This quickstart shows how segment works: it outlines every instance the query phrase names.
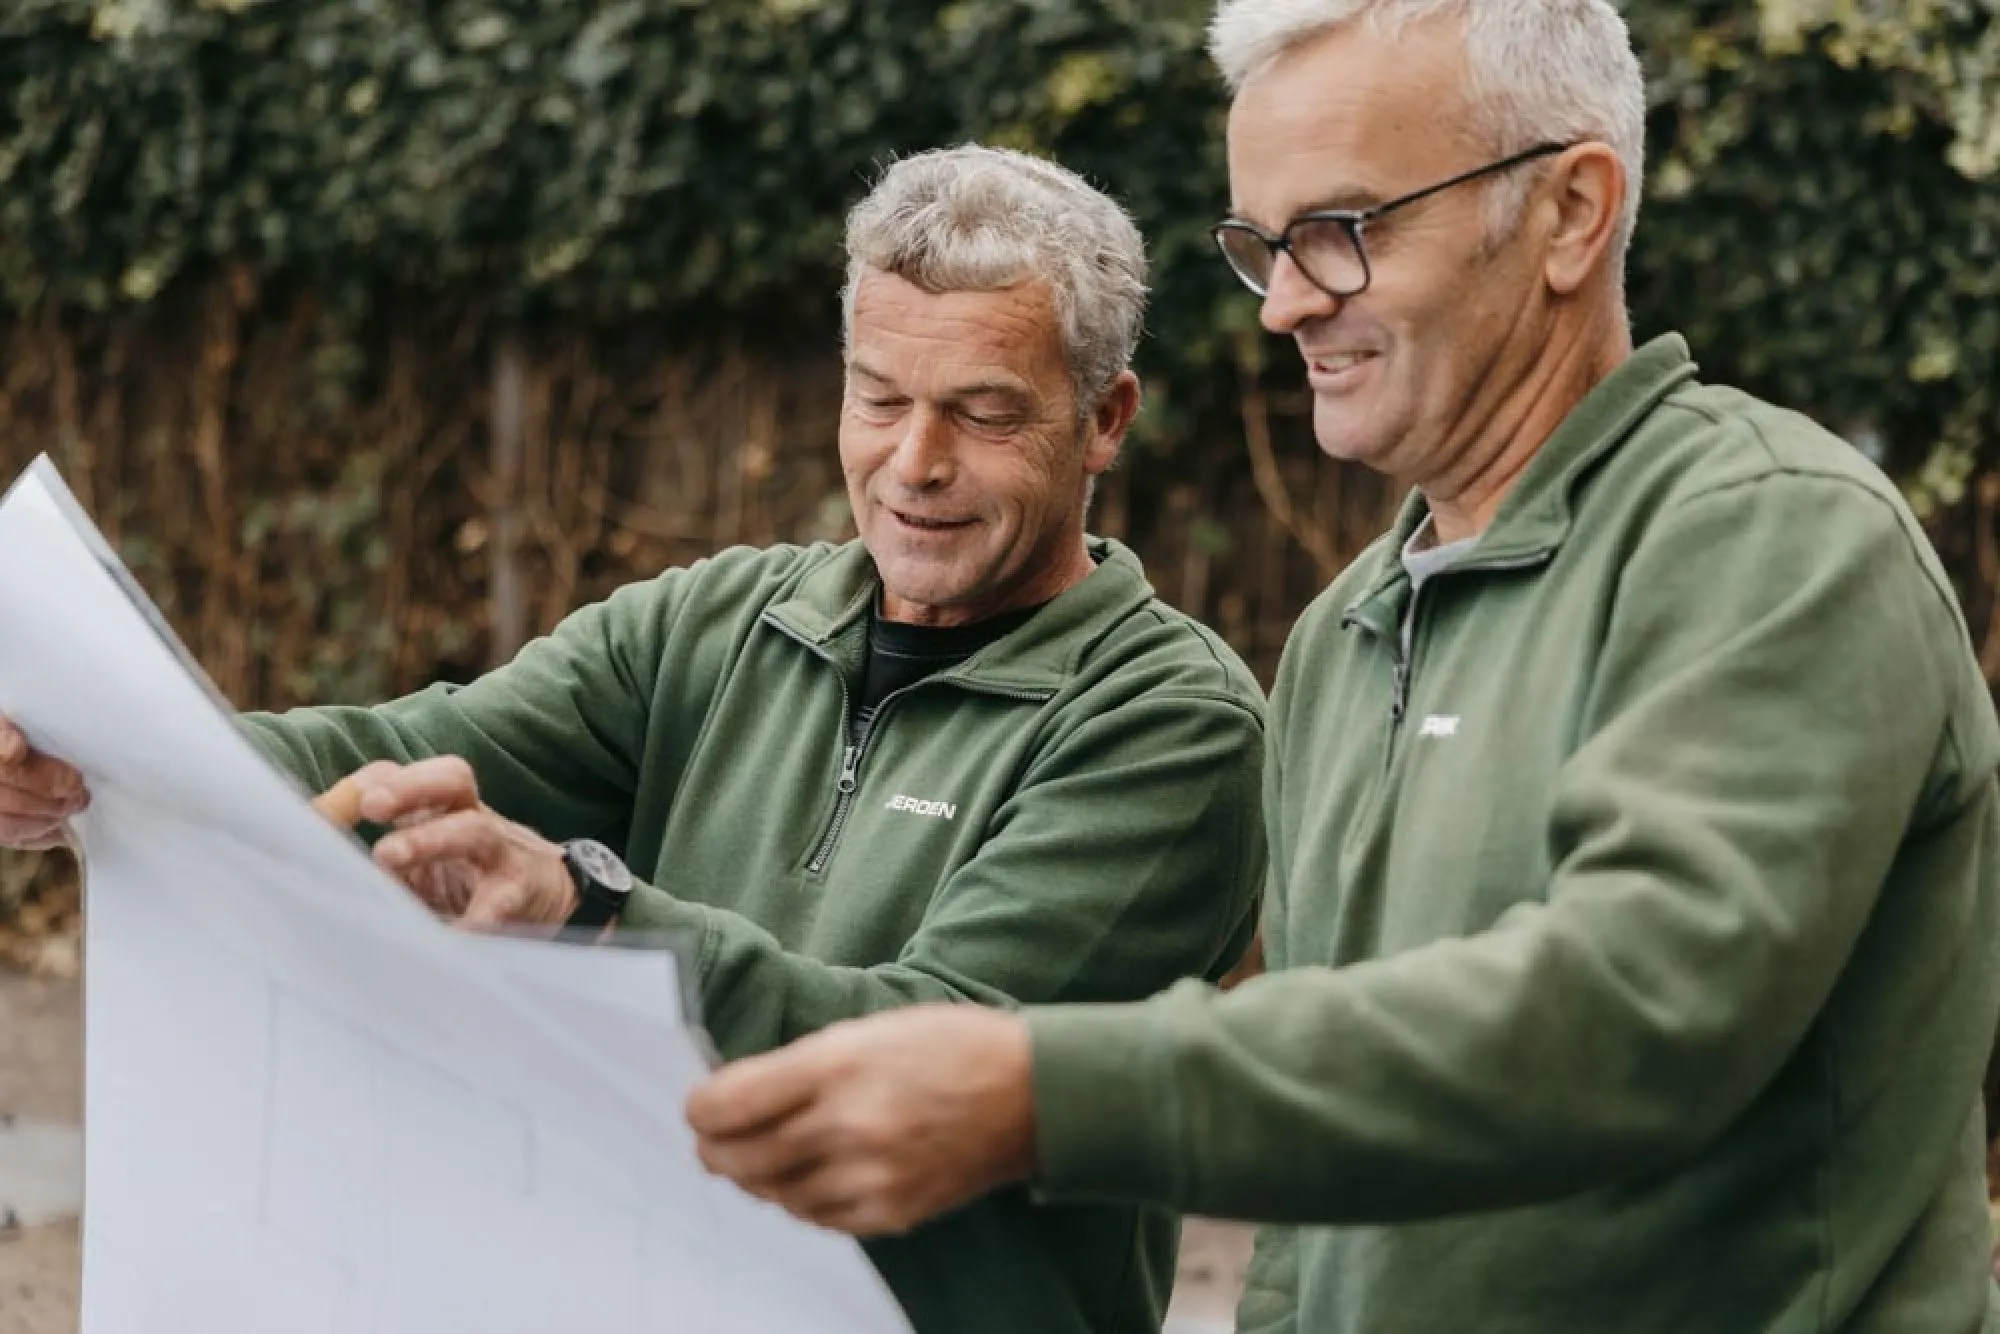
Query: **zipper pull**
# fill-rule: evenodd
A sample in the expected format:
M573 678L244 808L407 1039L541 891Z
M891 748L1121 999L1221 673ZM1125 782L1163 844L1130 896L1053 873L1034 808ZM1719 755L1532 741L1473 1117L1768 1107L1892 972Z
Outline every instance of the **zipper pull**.
M859 746L850 743L843 752L842 767L836 790L845 795L853 793L857 787L857 763L859 752Z
M1393 665L1392 676L1392 723L1398 724L1402 721L1407 705L1410 672L1407 663L1399 658Z

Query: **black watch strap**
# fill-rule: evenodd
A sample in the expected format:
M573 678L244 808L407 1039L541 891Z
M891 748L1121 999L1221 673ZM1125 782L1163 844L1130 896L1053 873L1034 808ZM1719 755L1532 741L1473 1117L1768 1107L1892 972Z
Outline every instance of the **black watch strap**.
M599 930L617 920L621 915L634 883L628 868L608 847L592 839L576 839L563 844L563 860L577 891L577 906L565 923L565 929L585 931Z

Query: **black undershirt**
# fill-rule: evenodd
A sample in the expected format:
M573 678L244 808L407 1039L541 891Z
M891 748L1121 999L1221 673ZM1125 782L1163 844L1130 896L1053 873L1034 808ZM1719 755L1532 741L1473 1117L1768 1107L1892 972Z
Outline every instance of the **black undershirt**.
M857 736L868 727L882 701L894 692L964 662L981 649L1024 625L1040 609L1040 605L1002 614L963 626L935 627L883 620L878 607L870 610L863 689L853 721L853 731Z

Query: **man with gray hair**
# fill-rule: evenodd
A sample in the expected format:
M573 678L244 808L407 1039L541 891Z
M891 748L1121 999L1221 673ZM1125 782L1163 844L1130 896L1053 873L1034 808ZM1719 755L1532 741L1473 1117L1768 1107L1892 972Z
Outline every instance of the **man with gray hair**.
M863 1232L907 1226L941 1204L1021 1178L1053 1197L1137 1199L1264 1221L1238 1327L1259 1334L2000 1330L1989 1266L1980 1081L2000 1008L2000 728L1945 576L1895 487L1853 449L1801 417L1697 380L1684 343L1670 334L1633 349L1620 279L1641 177L1643 86L1623 23L1607 0L1229 0L1215 15L1212 48L1234 92L1228 128L1232 214L1214 230L1222 255L1305 359L1319 444L1413 487L1399 521L1304 613L1273 690L1265 801L1272 861L1265 925L1272 972L1225 995L1193 982L1146 1003L978 1015L914 1009L845 1026L717 1074L689 1105L709 1163L797 1211Z
M1130 551L1084 534L1089 481L1113 463L1140 396L1128 362L1143 325L1144 257L1138 232L1116 204L1067 171L1019 154L966 146L897 162L849 218L845 390L838 444L860 540L841 546L733 550L619 591L465 688L437 687L373 709L311 709L246 721L257 742L333 806L387 827L373 855L441 911L470 923L671 932L684 938L706 1029L725 1056L763 1052L842 1019L925 1000L985 1005L1138 999L1186 975L1221 976L1248 945L1263 875L1261 695L1249 673L1212 633L1157 601ZM1178 1221L1157 1206L1042 1206L1014 1189L867 1249L917 1329L935 1334L1109 1334L1158 1328L1172 1281ZM37 755L0 719L0 842L44 845L88 794L56 759Z

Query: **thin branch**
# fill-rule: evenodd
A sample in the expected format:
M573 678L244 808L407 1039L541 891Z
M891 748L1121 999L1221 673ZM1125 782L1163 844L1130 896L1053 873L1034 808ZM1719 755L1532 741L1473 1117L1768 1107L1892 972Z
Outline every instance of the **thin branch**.
M1250 354L1247 349L1239 351L1238 362L1243 387L1240 400L1245 439L1256 489L1271 518L1311 556L1322 582L1329 581L1346 565L1330 536L1316 526L1303 522L1297 514L1277 461L1271 440L1268 405Z

